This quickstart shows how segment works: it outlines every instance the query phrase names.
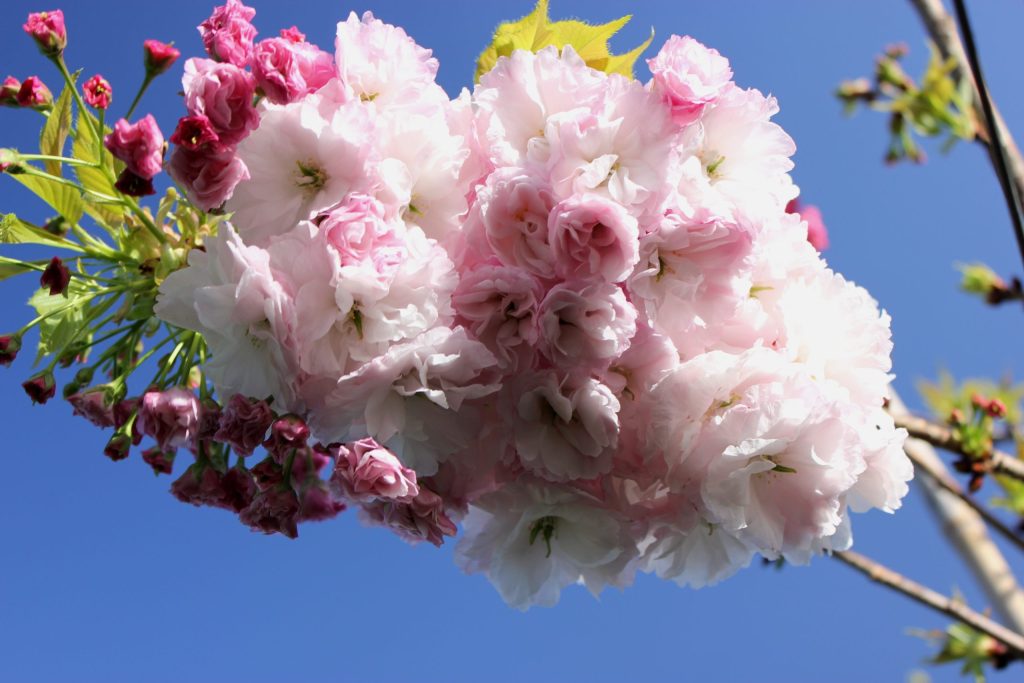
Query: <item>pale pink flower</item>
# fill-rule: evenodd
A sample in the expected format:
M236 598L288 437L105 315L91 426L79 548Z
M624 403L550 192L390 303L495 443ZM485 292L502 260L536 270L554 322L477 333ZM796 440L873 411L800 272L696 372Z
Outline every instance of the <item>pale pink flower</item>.
M473 504L464 523L465 535L456 548L456 562L467 573L485 573L507 604L524 611L533 605L552 606L558 602L562 589L580 582L596 597L608 584L623 588L632 582L637 551L626 520L585 495L570 489L561 489L545 484L528 482L506 486L482 497Z
M555 258L550 247L548 225L549 215L557 202L545 180L510 166L491 174L477 196L477 208L488 243L502 262L507 265L521 268L538 277L551 278L555 273Z
M555 259L556 270L562 278L585 280L591 278L598 278L608 282L621 282L629 276L639 259L637 221L618 203L597 195L585 194L572 196L555 206L550 215L548 240Z
M671 110L673 121L680 126L688 125L699 118L706 105L715 101L732 79L732 73L728 61L715 50L707 47L691 37L674 35L666 41L655 58L646 60L653 76L652 89L662 97Z
M817 206L809 205L804 205L797 199L793 199L786 206L786 212L798 214L807 226L807 239L818 252L824 251L829 245L828 232L823 220L821 212Z
M402 464L395 455L372 439L368 438L337 447L334 468L331 481L343 496L356 502L369 502L378 499L404 503L409 503L419 495L416 473Z
M627 299L619 286L604 282L585 284L570 282L556 285L549 291L540 305L539 314L540 336L539 349L555 366L568 370L606 365L625 351L636 331L637 311Z

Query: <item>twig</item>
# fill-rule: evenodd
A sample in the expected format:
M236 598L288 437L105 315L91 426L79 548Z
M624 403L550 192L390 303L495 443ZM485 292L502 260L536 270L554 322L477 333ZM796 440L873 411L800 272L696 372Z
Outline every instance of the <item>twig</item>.
M945 490L931 477L920 477L917 482L924 499L938 521L942 532L968 567L1002 621L1019 632L1024 632L1024 596L1005 557L990 535L983 519L961 498ZM910 437L903 448L916 460L927 463L931 470L950 476L945 465L928 442ZM897 393L890 387L890 413L897 417L909 414Z
M976 119L982 123L983 130L979 136L985 144L992 163L998 175L1001 163L1005 165L1006 179L1013 187L1017 197L1024 197L1024 159L996 106L988 97L979 73L970 68L971 61L957 32L956 24L945 8L942 0L911 0L932 40L944 58L953 57L960 66L957 70L960 76L968 78L972 85L972 97ZM1017 227L1017 219L1015 219L1015 233L1021 254L1024 258L1024 234ZM1004 185L1004 193L1010 202L1010 197ZM1011 206L1011 214L1017 214L1016 210ZM970 40L973 47L973 35ZM986 117L986 105L989 111ZM1004 182L1001 174L1000 183ZM967 32L965 23L965 38Z
M1024 538L1000 519L987 507L965 492L956 480L945 471L938 471L934 468L925 459L920 457L916 449L906 449L906 453L914 465L916 470L922 472L944 490L958 497L984 519L986 523L1019 549L1024 551Z
M963 602L932 590L867 557L852 551L833 552L833 557L861 572L874 581L901 593L922 604L962 622L1002 643L1019 659L1024 659L1024 636L971 609Z
M904 414L894 415L896 426L905 428L911 436L921 439L939 448L971 457L971 454L965 452L962 444L951 429L942 425L931 422L923 418ZM984 463L986 471L993 474L1007 476L1024 481L1024 461L1007 453L994 449L989 455L978 461Z

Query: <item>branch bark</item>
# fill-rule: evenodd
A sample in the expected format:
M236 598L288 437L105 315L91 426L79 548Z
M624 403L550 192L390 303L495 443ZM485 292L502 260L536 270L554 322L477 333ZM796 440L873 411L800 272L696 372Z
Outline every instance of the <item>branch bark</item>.
M1017 658L1024 659L1024 636L971 609L963 602L936 592L861 554L851 551L838 551L833 553L833 557L861 572L874 581L901 593L922 604L964 623L1004 644Z
M897 426L905 428L911 436L926 441L932 445L956 453L966 455L960 442L955 436L953 430L943 425L934 423L922 418L906 414L900 414L893 416ZM1012 455L994 449L987 458L981 460L985 465L987 471L994 474L1012 477L1019 480L1024 481L1024 461Z
M926 501L939 521L943 532L968 566L1000 618L1017 632L1024 632L1024 596L1005 558L988 533L985 523L978 513L959 497L945 490L930 477L923 477L918 480ZM913 460L925 462L932 471L946 477L951 476L929 442L912 437L906 443L905 449ZM908 417L908 410L891 387L889 412L896 418Z

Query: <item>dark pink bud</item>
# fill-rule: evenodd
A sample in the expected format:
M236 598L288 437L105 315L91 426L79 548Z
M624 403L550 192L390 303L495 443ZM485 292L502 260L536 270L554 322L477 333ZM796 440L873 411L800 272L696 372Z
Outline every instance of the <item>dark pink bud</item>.
M151 179L141 177L133 173L129 169L124 169L119 175L114 187L124 195L135 197L149 196L155 194L156 191Z
M249 178L248 170L243 162L237 157L232 149L227 149L217 152L192 152L183 147L176 147L169 160L168 170L172 177L185 188L187 195L194 205L207 212L221 206L232 194L238 183Z
M315 92L335 76L336 72L333 56L308 43L302 42L291 42L283 38L270 38L257 44L253 52L252 70L255 81L270 101L276 104L289 104L311 92Z
M252 474L247 470L241 467L234 467L228 471L221 480L225 503L236 512L240 512L250 505L259 491Z
M215 151L220 148L218 135L205 115L194 115L180 118L176 128L170 139L172 143L191 151L199 151L206 148Z
M106 404L105 393L102 388L74 393L66 398L73 408L73 414L83 417L96 426L103 428L115 427L114 410Z
M44 372L28 380L21 385L34 404L44 404L50 399L54 397L56 392L56 386L54 376L49 372Z
M119 120L115 125L111 134L105 137L104 144L111 154L125 163L128 171L144 179L151 179L161 171L164 151L164 138L155 119L150 113L134 124L130 124L124 119Z
M363 505L364 518L371 523L387 526L404 539L412 543L416 543L425 540L436 546L442 545L445 537L455 536L457 528L444 510L443 500L435 493L425 488L421 488L419 494L410 502L377 501Z
M255 9L245 6L238 0L228 0L227 4L215 8L211 16L198 26L204 46L211 57L219 61L230 63L243 68L248 65L252 55L253 41L257 32L251 21L256 13Z
M51 261L41 275L40 282L41 287L45 288L49 288L50 295L61 295L66 291L70 281L70 271L59 257L53 257Z
M52 105L53 99L52 94L45 84L36 76L30 76L22 82L16 98L18 105L22 107L42 108Z
M110 83L104 78L98 74L90 78L83 86L84 98L87 104L92 107L99 110L105 110L109 107L112 100L112 89Z
M216 433L219 427L222 412L220 407L216 402L211 399L205 399L201 402L200 419L200 424L198 434L198 440L206 441L214 439Z
M111 437L104 449L104 454L113 461L123 460L129 456L132 440L130 436L122 432L118 432Z
M143 395L136 424L141 433L154 439L163 450L173 450L183 446L192 448L194 445L200 422L200 404L193 392L179 388L173 388L166 391L150 391Z
M266 534L280 533L290 538L296 538L298 534L296 524L299 511L299 502L294 491L289 488L274 487L257 495L250 505L240 512L239 516L241 521L256 531L260 531Z
M280 37L293 43L297 43L304 42L306 38L306 35L300 31L296 26L292 26L292 27L280 30Z
M346 505L333 497L324 482L316 481L302 492L299 511L297 521L322 521L333 518L346 509Z
M20 105L18 101L18 94L21 88L21 81L11 76L7 76L0 86L0 106L16 107Z
M290 414L279 418L272 423L269 437L263 444L279 463L284 464L287 458L294 450L305 447L310 431L303 419L296 415Z
M282 482L284 477L282 468L275 461L272 457L268 457L250 469L251 474L256 484L261 490L265 490Z
M29 14L27 22L23 26L24 31L35 40L41 52L48 57L58 56L64 49L67 43L67 37L63 14L61 10L48 11Z
M227 507L221 484L221 476L216 470L205 463L198 462L193 464L176 480L171 484L171 493L181 501L197 506Z
M157 447L153 447L142 452L142 458L153 470L155 474L171 474L173 470L173 463L176 453L175 451L165 451Z
M0 366L7 367L12 364L21 348L21 337L18 335L0 335Z
M166 44L156 40L150 39L144 42L144 57L146 73L152 77L166 72L180 56L180 51L173 47L173 44Z
M236 393L230 400L222 413L219 428L214 437L218 441L230 445L237 454L244 456L250 455L266 440L268 430L274 422L274 415L268 404L261 400L252 400Z

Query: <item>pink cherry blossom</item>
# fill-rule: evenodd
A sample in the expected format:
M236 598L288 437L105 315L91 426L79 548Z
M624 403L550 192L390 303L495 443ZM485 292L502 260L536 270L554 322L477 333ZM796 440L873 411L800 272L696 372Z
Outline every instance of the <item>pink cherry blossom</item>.
M126 119L120 119L114 126L113 132L105 137L104 144L111 153L126 164L128 170L143 179L151 179L161 171L163 163L164 139L155 119L151 114L147 115L132 125Z
M416 473L402 464L395 455L372 439L367 438L337 448L335 465L331 481L344 497L354 501L365 502L380 500L409 503L419 495Z
M246 6L239 0L227 0L226 4L215 8L211 16L197 27L201 36L204 46L211 57L216 60L229 63L242 68L248 66L252 58L254 36L257 32L251 21L255 14L255 9Z
M652 86L655 92L661 95L671 110L673 121L680 126L688 125L698 119L707 104L713 103L731 81L732 75L728 60L720 55L716 50L707 47L691 37L674 35L665 42L657 56L646 61L653 75Z
M220 63L207 59L192 58L186 61L182 83L185 94L185 103L191 115L205 115L217 133L221 143L225 145L236 145L261 123L253 103L256 82L249 73L230 63Z
M284 38L269 38L256 44L252 59L253 75L257 85L272 103L279 104L288 104L311 92L315 92L335 76L333 56L308 43L291 41Z

